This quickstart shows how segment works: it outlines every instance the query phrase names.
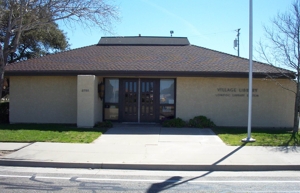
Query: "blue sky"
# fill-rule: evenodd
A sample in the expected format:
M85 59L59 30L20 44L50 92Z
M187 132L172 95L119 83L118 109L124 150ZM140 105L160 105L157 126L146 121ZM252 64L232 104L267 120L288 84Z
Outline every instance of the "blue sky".
M87 29L83 29L79 26L74 30L63 27L64 31L67 32L67 36L72 49L96 44L102 36L136 36L140 34L143 36L170 36L170 30L174 31L173 36L180 37L188 37L191 44L223 52L230 54L237 55L237 51L233 47L233 42L237 34L236 30L241 27L240 36L240 57L249 58L249 0L114 0L112 3L119 7L119 11L120 21L114 22L112 34L102 32L95 28ZM278 12L285 12L290 10L293 0L253 0L253 43L255 49L259 40L265 41L263 25L271 25L270 20L276 16ZM256 54L254 50L254 59L259 60Z

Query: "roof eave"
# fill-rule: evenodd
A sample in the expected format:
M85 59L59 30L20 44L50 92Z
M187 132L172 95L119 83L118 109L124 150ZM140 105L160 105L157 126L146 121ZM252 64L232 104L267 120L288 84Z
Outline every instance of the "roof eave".
M151 76L155 77L159 76L176 77L215 77L238 78L249 78L249 72L204 72L176 71L96 71L89 70L83 71L79 71L75 70L69 71L52 71L46 70L48 71L6 71L4 76L73 76L90 74L98 76L120 76L124 77L129 76L146 76L151 77ZM253 72L253 78L260 78L275 77L281 79L295 78L295 74L291 73L287 74L279 73L261 73Z

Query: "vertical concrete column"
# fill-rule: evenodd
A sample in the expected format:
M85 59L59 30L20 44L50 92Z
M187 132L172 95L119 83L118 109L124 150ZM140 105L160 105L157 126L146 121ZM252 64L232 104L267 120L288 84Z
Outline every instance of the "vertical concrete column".
M78 75L77 78L77 126L80 127L93 127L95 124L95 101L96 101L95 97L97 97L97 86L96 86L98 81L94 75Z

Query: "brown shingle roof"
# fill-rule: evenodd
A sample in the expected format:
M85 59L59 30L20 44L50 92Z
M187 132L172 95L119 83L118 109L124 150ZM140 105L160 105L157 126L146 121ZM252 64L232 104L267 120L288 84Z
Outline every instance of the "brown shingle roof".
M186 37L159 37L139 36L137 37L102 37L98 43L100 45L179 45L191 45Z
M170 76L234 76L243 77L247 76L249 69L249 60L205 48L192 45L110 45L101 45L99 44L72 50L25 61L11 64L5 67L6 75L66 75L88 74L103 75L142 75L155 76L159 75ZM292 72L261 63L253 62L253 72L254 76L264 76L268 73L278 74L281 71L288 73Z

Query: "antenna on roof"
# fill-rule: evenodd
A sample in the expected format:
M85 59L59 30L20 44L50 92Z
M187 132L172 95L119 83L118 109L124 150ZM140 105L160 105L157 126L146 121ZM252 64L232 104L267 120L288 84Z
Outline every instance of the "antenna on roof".
M240 56L239 43L240 27L239 29L235 30L236 32L237 30L237 37L234 41L234 50L237 46L238 58Z
M175 32L172 30L170 32L172 38L172 34Z

